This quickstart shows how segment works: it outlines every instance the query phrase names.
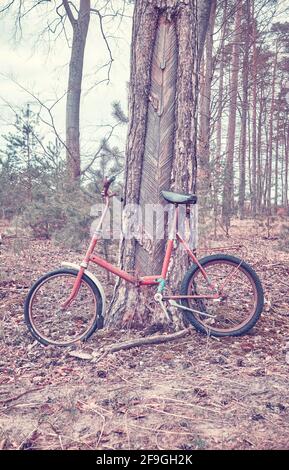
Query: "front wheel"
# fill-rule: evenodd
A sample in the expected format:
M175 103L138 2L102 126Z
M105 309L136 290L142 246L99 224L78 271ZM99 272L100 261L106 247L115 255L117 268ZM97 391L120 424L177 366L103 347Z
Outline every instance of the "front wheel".
M78 271L73 269L61 269L49 273L40 278L31 288L26 299L24 309L24 318L29 330L38 341L45 345L67 346L77 341L83 341L87 340L100 324L102 319L102 300L101 295L97 287L89 277L84 274L82 278L79 290L77 294L68 307L64 308L62 306L71 293Z
M182 305L191 310L182 310L184 317L198 330L208 335L217 336L237 336L245 334L255 325L261 314L264 303L264 296L261 282L253 269L243 261L235 257L227 255L213 255L204 258L199 261L209 280L221 293L218 298L208 298L214 294L199 266L194 264L186 273L181 286L181 295L192 295L200 297L182 299Z

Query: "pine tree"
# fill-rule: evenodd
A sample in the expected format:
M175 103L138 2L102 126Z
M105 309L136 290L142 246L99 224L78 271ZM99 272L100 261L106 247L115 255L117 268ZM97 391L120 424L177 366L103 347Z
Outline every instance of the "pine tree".
M0 199L2 208L11 215L11 214L20 210L26 205L28 201L32 202L33 196L33 184L38 175L41 162L39 159L42 139L37 129L39 122L37 112L35 114L28 103L16 116L14 126L14 130L2 136L6 145L5 150L0 150L0 176L1 186Z

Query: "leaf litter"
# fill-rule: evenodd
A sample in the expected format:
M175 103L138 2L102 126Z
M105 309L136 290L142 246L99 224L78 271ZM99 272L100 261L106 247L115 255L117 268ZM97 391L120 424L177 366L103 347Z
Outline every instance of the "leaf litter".
M80 262L81 254L54 246L48 241L26 240L22 251L15 253L9 240L1 247L0 303L0 449L43 449L288 449L289 435L288 363L289 343L289 254L278 250L278 236L267 239L257 230L255 221L236 221L229 241L220 235L218 241L204 240L204 255L211 252L213 246L235 245L241 242L245 249L245 257L258 273L264 286L266 302L262 317L252 331L244 337L226 338L219 341L204 336L192 330L191 334L169 343L142 346L103 355L100 361L95 360L116 343L135 340L142 337L142 332L127 329L122 331L104 330L95 333L87 343L67 349L40 345L29 334L23 320L23 302L32 282L45 272L59 266L63 259ZM106 274L96 268L96 274L107 284ZM114 289L111 282L108 293Z

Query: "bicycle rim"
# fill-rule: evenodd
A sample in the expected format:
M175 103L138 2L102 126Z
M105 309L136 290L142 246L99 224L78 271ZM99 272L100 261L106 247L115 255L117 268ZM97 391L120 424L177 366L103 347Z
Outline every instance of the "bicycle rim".
M258 295L255 282L250 273L243 267L232 261L226 260L211 260L203 266L209 279L218 289L225 284L223 291L223 296L220 300L208 299L189 299L188 303L189 307L200 312L198 313L194 311L193 315L196 319L208 332L213 331L220 333L233 333L242 328L250 322L255 313L258 300ZM208 295L212 294L212 290L203 276L199 268L193 273L188 286L188 294L201 295Z
M50 344L59 345L68 345L86 337L97 320L97 300L92 288L86 281L82 279L78 294L66 309L62 309L62 304L70 295L76 276L69 273L58 273L43 280L35 289L31 296L29 304L29 319L32 327L36 334Z

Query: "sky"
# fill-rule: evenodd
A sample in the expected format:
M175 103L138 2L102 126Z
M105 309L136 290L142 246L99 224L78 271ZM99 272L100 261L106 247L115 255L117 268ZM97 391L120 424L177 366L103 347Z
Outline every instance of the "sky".
M31 96L29 92L39 98L45 105L50 106L62 97L52 110L58 133L64 138L65 132L65 108L70 50L71 29L67 20L66 25L68 43L63 33L56 39L57 34L41 34L49 24L55 25L56 18L54 0L44 5L40 5L22 18L22 33L18 30L15 36L15 8L1 17L0 42L0 135L6 134L11 127L16 111L28 102L35 103L35 110L40 109L36 99ZM129 78L129 61L132 7L126 5L125 17L104 17L103 26L113 58L109 82L97 83L107 78L108 68L102 66L109 61L109 54L104 40L100 32L99 22L96 15L92 15L90 23L85 54L83 88L81 106L81 144L83 154L92 155L97 148L100 140L110 130L104 126L113 122L111 115L111 102L120 101L125 112L127 112L127 85ZM113 144L123 149L125 140L125 129L117 131ZM123 8L124 0L112 0L113 11L108 9L102 10L104 14L110 15ZM40 130L49 140L52 136L48 126L42 125ZM92 1L92 6L99 8L103 7L107 1ZM43 109L42 118L49 121L49 115ZM24 0L28 5L34 0ZM8 2L0 0L0 6Z
M4 15L0 15L0 147L3 142L2 135L7 133L15 119L15 113L28 102L35 104L35 111L39 108L35 99L28 92L32 93L48 106L61 98L52 110L58 132L64 140L65 132L65 108L70 50L71 29L68 20L65 25L68 42L63 32L56 40L57 33L48 35L47 30L48 25L55 28L57 16L54 7L61 2L52 0L35 8L22 18L22 33L15 25L16 8L21 0L15 0L15 6ZM97 16L91 14L91 18L85 54L83 88L81 107L81 153L89 158L97 150L100 140L111 131L106 125L113 122L111 115L111 103L119 100L125 112L127 112L127 85L129 78L129 61L130 49L132 5L128 5L128 0L91 0L92 6L98 9L106 16L103 21L104 30L114 59L111 70L109 83L105 81L96 85L107 77L107 67L103 67L109 60L108 50L101 34ZM125 144L126 130L118 128L112 143L123 150ZM47 140L54 138L48 126L42 125L40 130ZM279 0L279 7L288 5L289 0ZM31 6L36 0L23 0L24 5ZM50 122L49 116L42 110L42 118ZM111 16L118 12L122 12L125 3L124 16ZM9 0L0 0L0 7L6 4ZM79 0L75 0L75 5L79 5Z

